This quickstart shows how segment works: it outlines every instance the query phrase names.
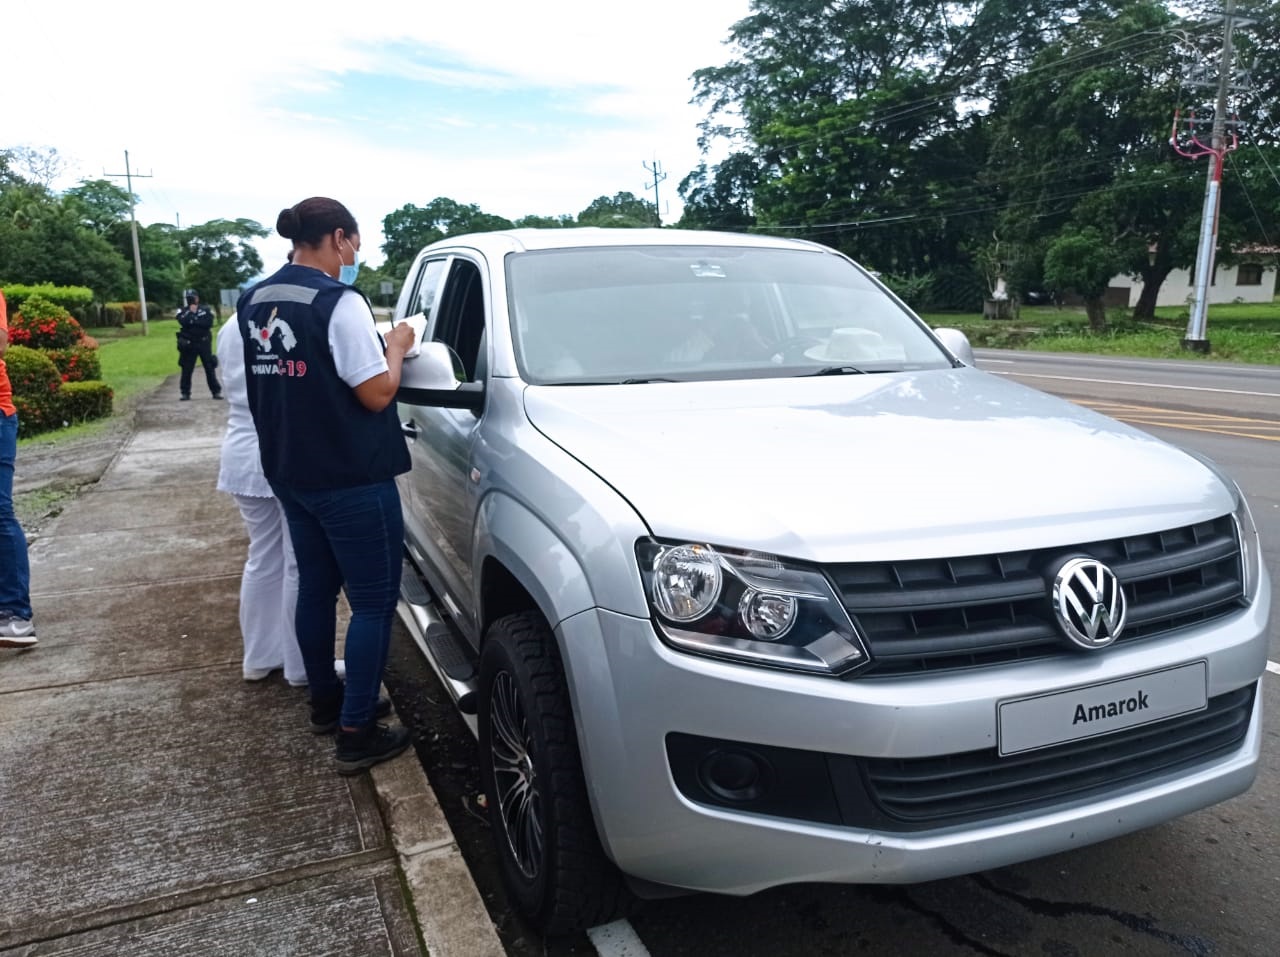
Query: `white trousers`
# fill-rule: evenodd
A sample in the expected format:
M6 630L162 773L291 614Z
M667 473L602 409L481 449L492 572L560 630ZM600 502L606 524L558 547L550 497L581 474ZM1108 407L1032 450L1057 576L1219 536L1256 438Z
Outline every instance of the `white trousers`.
M235 498L249 536L248 556L242 574L239 617L244 644L243 667L245 671L283 668L286 681L300 685L306 684L306 674L296 637L294 621L298 586L297 566L283 509L276 498L253 497L236 494Z

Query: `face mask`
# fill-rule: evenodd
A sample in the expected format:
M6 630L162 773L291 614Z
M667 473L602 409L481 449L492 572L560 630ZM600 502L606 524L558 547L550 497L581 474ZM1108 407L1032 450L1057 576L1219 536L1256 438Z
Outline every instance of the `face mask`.
M352 250L353 256L353 264L349 265L342 263L340 265L339 281L348 285L353 285L358 274L359 268L359 257L358 252L352 244L345 240Z

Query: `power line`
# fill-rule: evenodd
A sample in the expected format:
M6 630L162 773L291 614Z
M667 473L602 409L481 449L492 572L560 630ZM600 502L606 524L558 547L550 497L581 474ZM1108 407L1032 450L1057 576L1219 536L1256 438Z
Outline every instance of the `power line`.
M1247 181L1244 176L1238 177L1246 198L1265 243L1269 248L1272 244L1265 226L1255 205L1247 185ZM1235 167L1234 161L1232 161L1233 171Z
M836 130L827 131L785 144L787 150L799 149L864 129L872 125L893 125L921 113L940 108L965 92L966 84L982 75L983 70L972 70L958 78L957 82L937 94L871 111L858 124ZM1141 55L1157 49L1161 38L1173 34L1187 35L1191 32L1205 30L1212 24L1197 24L1188 29L1178 28L1148 29L1110 42L1101 46L1071 54L1054 61L1030 67L1020 73L1019 78L1044 71L1064 67L1107 51L1122 52L1126 46L1142 44L1141 49L1124 51L1133 54ZM1093 63L1060 75L1062 79L1068 79L1093 69Z
M968 208L931 210L922 213L895 215L871 219L824 223L811 223L790 225L780 224L759 225L751 228L762 231L773 230L797 230L881 226L893 223L951 216L959 216L992 211L1004 211L1022 206L1053 202L1060 199L1076 198L1096 192L1093 187L1027 200L993 204ZM1152 177L1140 182L1114 185L1109 189L1116 190L1143 188L1168 182L1178 181L1179 177L1174 176ZM1041 218L1050 213L1038 214L1036 218Z

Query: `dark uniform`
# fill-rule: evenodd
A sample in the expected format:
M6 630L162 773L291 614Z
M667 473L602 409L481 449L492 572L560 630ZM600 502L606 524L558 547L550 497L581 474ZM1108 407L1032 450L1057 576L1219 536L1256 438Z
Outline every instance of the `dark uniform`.
M179 325L177 340L179 356L181 399L190 399L192 378L195 364L198 358L204 371L208 386L214 399L222 399L221 386L216 375L216 360L212 351L212 328L214 320L212 313L200 304L197 296L190 294L186 297L187 308L178 311L176 315Z

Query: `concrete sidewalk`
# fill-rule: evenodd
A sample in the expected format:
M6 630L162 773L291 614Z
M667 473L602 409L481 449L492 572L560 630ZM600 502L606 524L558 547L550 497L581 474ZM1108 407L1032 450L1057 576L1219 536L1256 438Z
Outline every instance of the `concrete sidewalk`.
M214 490L226 406L201 395L182 403L170 383L145 401L98 482L82 490L31 546L32 593L40 644L31 651L0 650L0 950L3 955L417 955L500 955L502 947L413 750L357 778L340 778L332 768L332 738L309 733L306 691L287 687L278 675L259 685L242 681L237 610L239 582L247 541L235 504Z

